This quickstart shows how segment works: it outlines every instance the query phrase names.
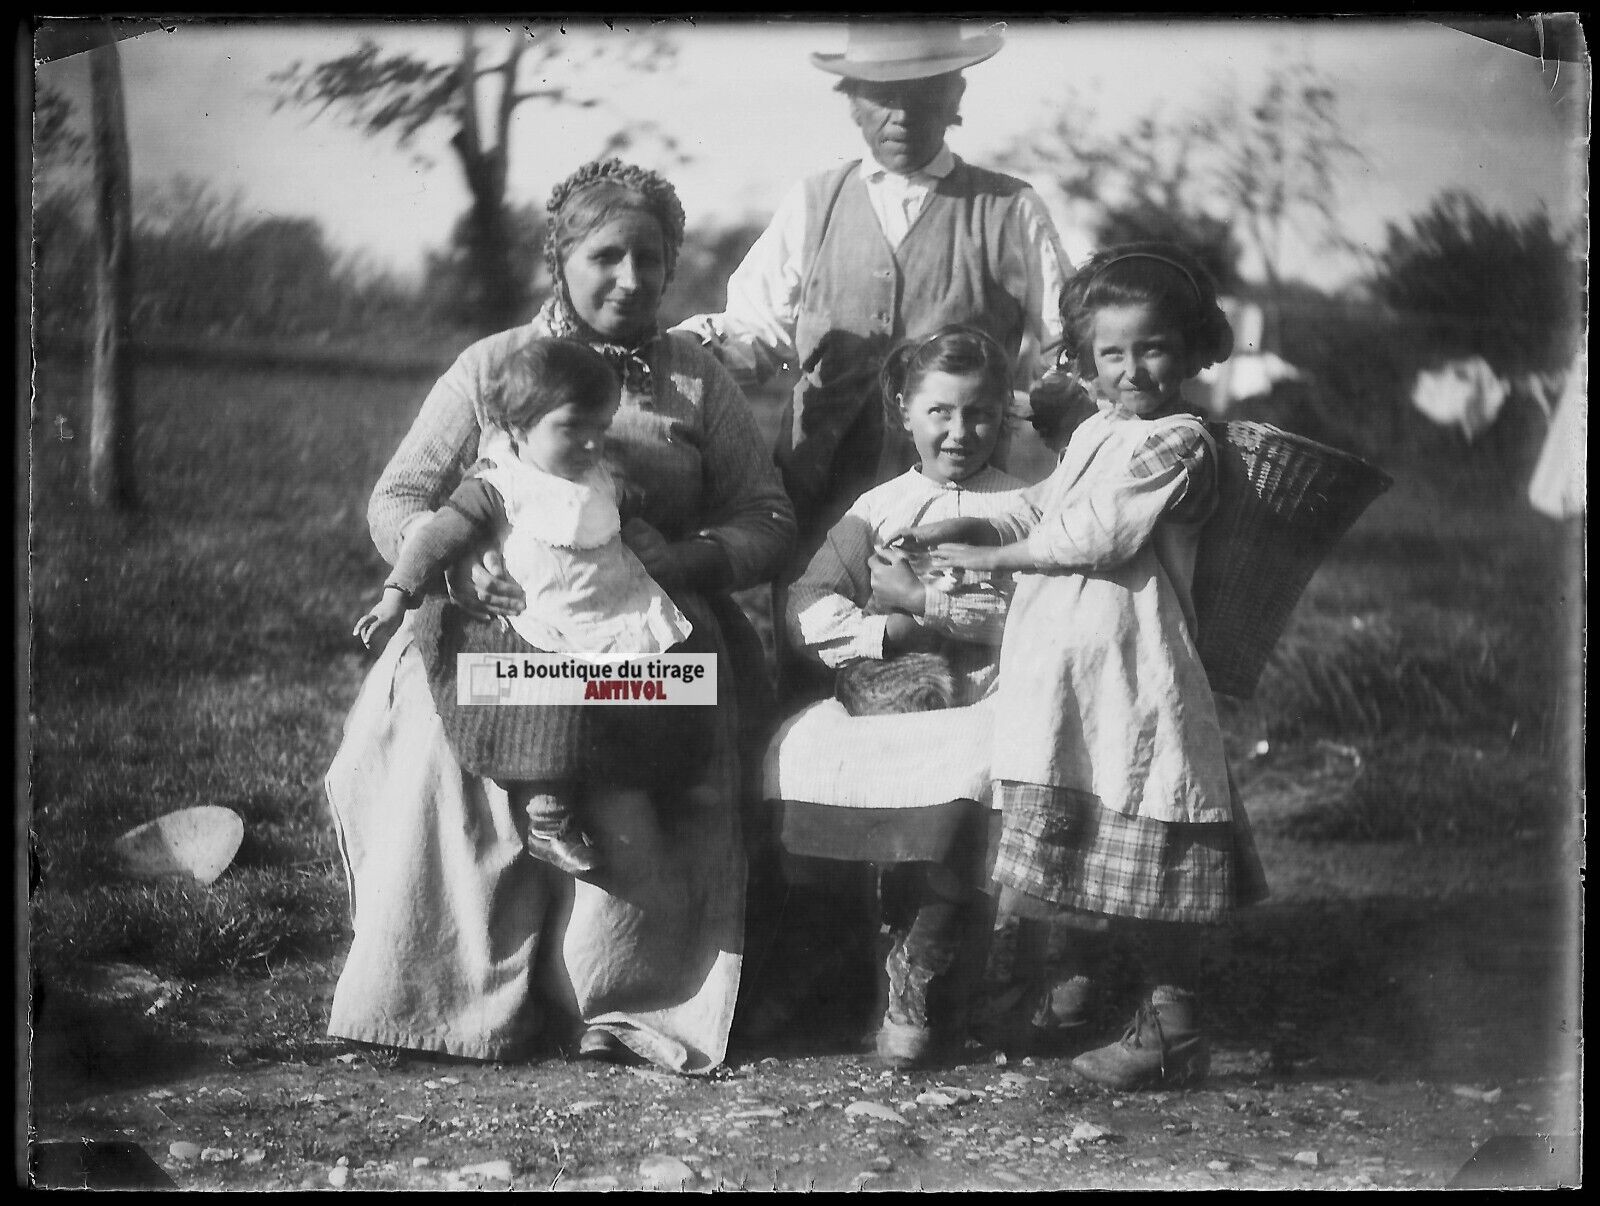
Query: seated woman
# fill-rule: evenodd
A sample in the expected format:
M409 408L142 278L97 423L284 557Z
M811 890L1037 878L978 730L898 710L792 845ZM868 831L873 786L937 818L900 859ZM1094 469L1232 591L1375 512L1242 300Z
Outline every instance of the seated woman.
M982 890L989 820L979 802L987 793L987 714L974 706L993 686L1008 583L923 581L913 570L918 553L893 547L893 535L914 524L966 517L1031 522L1034 512L1022 495L1023 483L989 465L1005 417L1011 365L998 343L973 327L950 326L895 350L882 370L884 401L889 420L910 433L920 464L861 496L834 528L788 594L787 638L801 653L836 671L835 699L811 706L785 725L769 751L766 794L780 802L777 834L788 855L886 865L881 891L895 941L887 959L887 1006L875 1041L880 1057L894 1065L914 1064L962 1041L967 987L982 958L989 916ZM904 712L929 712L913 740Z
M519 815L495 782L461 770L435 710L427 669L459 651L494 650L505 638L494 618L521 611L521 592L493 555L455 580L456 607L424 606L410 616L370 671L326 781L349 878L355 935L334 995L329 1034L362 1041L484 1059L516 1058L542 1029L576 1037L579 1054L612 1061L643 1058L677 1072L705 1072L723 1059L740 974L745 877L737 814L739 717L763 682L759 642L727 592L768 581L793 541L793 514L745 400L719 365L688 336L660 334L655 313L683 239L684 215L671 185L650 171L608 160L585 165L553 191L546 249L554 291L532 323L474 343L439 380L374 491L369 517L378 550L393 564L404 542L449 496L480 456L485 385L530 341L551 336L581 340L604 355L622 380L621 401L605 441L605 468L637 501L641 521L629 525L628 546L718 654L716 726L705 767L689 781L651 772L652 754L576 784L589 834L605 856L602 869L578 881L525 853Z

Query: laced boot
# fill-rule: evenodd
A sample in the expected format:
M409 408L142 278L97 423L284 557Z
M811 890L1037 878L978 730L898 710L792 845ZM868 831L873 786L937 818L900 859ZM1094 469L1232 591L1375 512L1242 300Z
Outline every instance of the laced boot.
M1169 988L1158 988L1150 1000L1142 1004L1119 1041L1078 1056L1070 1065L1073 1071L1087 1080L1121 1091L1189 1085L1202 1081L1209 1071L1209 1046L1199 1027L1198 1003L1193 994Z

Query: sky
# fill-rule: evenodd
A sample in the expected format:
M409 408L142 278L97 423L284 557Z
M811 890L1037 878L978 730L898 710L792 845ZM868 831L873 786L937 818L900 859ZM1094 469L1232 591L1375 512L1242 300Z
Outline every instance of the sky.
M1339 181L1338 211L1345 236L1376 250L1389 223L1404 224L1444 188L1466 189L1490 208L1520 217L1543 208L1561 225L1586 214L1589 81L1586 65L1540 60L1428 21L1241 19L1198 21L1042 20L1035 15L1004 22L1006 44L997 56L968 70L962 122L948 137L957 154L983 165L1049 121L1068 90L1089 103L1107 130L1125 126L1144 113L1184 114L1221 96L1249 97L1273 65L1306 60L1335 88L1343 130L1366 154ZM346 52L368 35L384 48L449 61L459 45L458 28L417 18L380 24L297 20L179 21L120 43L133 171L139 182L160 182L180 172L208 181L220 195L237 195L247 216L312 216L322 221L332 245L380 268L411 274L446 239L468 196L441 130L427 131L409 149L355 132L332 114L276 105L271 73ZM860 140L831 76L811 65L810 54L841 51L846 33L839 23L720 19L669 23L679 46L675 64L659 73L590 68L580 82L606 98L594 110L521 106L512 130L510 201L542 205L552 185L599 150L609 132L628 120L652 120L678 141L687 163L643 146L631 156L666 171L681 195L692 229L765 221L786 191L805 175L862 153ZM1287 274L1330 288L1360 275L1362 260L1302 238L1285 248ZM1045 176L1019 161L1009 169L1040 186L1073 261L1092 251L1086 215L1052 192ZM81 55L38 66L37 81L65 93L87 116L87 67ZM574 23L571 37L633 38L638 30ZM486 56L512 32L505 26L480 26ZM563 36L549 26L534 25L536 38Z

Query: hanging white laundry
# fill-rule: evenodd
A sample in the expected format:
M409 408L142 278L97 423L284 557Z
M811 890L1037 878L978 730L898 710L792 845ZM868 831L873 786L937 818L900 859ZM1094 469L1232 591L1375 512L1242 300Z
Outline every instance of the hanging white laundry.
M1233 371L1230 383L1230 392L1234 400L1243 400L1270 395L1279 382L1299 379L1302 374L1296 367L1288 363L1275 353L1267 352L1261 354L1234 356Z
M1587 402L1587 355L1580 350L1571 366L1529 485L1529 498L1533 506L1544 514L1560 519L1575 517L1586 512Z
M1265 329L1265 315L1262 306L1257 302L1222 298L1219 303L1234 332L1234 352L1236 356L1242 354L1253 354L1261 352Z
M1420 372L1413 387L1412 398L1414 405L1433 422L1445 426L1459 426L1467 440L1471 441L1494 423L1510 390L1481 356L1449 362L1438 370Z
M1207 413L1220 418L1227 414L1237 402L1270 395L1277 383L1302 379L1302 371L1272 352L1261 353L1237 352L1228 359L1201 372L1198 379L1205 391L1204 403Z

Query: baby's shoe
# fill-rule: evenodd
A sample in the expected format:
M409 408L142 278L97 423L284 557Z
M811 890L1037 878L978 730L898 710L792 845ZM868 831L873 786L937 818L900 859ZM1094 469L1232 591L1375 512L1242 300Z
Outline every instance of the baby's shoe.
M525 848L530 855L573 876L592 872L600 866L600 859L597 851L574 818L568 817L554 830L543 829L531 819L525 839Z
M1083 1054L1072 1061L1071 1070L1086 1079L1113 1089L1126 1090L1191 1085L1203 1080L1209 1071L1209 1045L1198 1024L1198 1002L1193 994L1170 988L1157 988L1150 1000L1140 1005L1135 1016L1119 1041Z

